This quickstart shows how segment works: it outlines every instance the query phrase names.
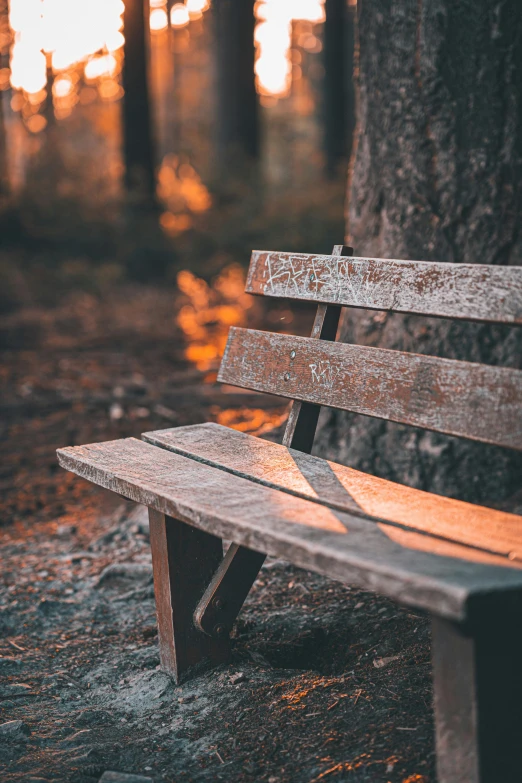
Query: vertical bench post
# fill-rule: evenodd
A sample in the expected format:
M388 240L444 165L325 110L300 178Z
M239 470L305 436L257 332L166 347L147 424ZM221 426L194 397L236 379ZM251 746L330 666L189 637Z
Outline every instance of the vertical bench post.
M293 400L283 439L283 445L296 449L305 453L311 453L316 432L321 405ZM329 305L319 304L311 333L311 338L335 341L342 308L338 305ZM340 245L335 245L331 254L348 257L353 255L353 248Z
M496 783L522 780L521 748L522 744L522 631L519 614L514 617L502 617L502 622L485 623L475 631L466 631L454 623L438 618L432 619L432 647L438 783Z

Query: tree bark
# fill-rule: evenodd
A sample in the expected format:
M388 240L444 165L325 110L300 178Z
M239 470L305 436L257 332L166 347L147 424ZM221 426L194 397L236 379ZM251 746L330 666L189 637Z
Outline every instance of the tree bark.
M139 202L155 202L155 155L151 121L150 93L148 77L149 68L150 8L149 0L125 0L124 23L125 46L124 51L123 86L125 93L123 103L123 122L125 177L125 184L132 201Z
M522 92L522 4L517 0L492 4L487 0L359 0L358 130L349 187L348 229L346 243L354 245L355 255L469 263L522 264ZM378 475L439 493L475 501L499 503L520 489L521 454L349 414L324 412L316 452ZM522 330L354 310L346 312L342 340L520 368Z
M234 162L240 162L245 158L257 159L259 152L259 118L254 69L255 58L254 35L255 21L253 0L215 0L212 6L215 34L216 104L216 141L218 161L222 166Z
M324 73L323 96L323 144L326 162L326 172L329 177L334 175L340 163L348 158L353 131L354 107L353 82L354 26L355 9L353 5L349 6L346 0L325 0L325 18L323 51Z

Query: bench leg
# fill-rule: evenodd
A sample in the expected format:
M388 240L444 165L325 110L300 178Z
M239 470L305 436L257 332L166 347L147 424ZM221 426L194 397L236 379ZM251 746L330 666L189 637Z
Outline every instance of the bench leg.
M432 625L432 644L438 783L495 783L522 780L522 637L519 618L511 618L502 625L495 623L495 628L486 626L473 634L467 634L456 624L434 617Z
M198 630L194 625L193 616L196 607L224 556L221 539L149 508L150 532L161 666L179 682L188 669L206 659L213 663L219 663L227 660L229 653L229 642L227 634L222 638L212 638Z

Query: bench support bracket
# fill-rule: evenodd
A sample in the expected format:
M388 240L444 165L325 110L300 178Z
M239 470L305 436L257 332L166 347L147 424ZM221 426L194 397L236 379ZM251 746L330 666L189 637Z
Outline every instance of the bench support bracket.
M522 634L519 617L504 618L493 626L486 622L476 631L466 632L456 624L439 618L432 618L432 646L437 755L437 780L441 783L495 783L519 780L521 774L520 757L522 714Z
M233 624L254 582L265 559L266 555L236 544L231 544L195 611L194 616L194 623L200 631L211 636L218 637L229 634Z

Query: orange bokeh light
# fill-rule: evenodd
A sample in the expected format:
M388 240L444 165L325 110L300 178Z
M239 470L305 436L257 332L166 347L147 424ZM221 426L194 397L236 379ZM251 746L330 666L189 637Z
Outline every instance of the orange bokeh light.
M177 3L172 6L170 15L171 25L176 28L184 27L188 25L190 21L190 17L189 12L187 6L183 3Z

